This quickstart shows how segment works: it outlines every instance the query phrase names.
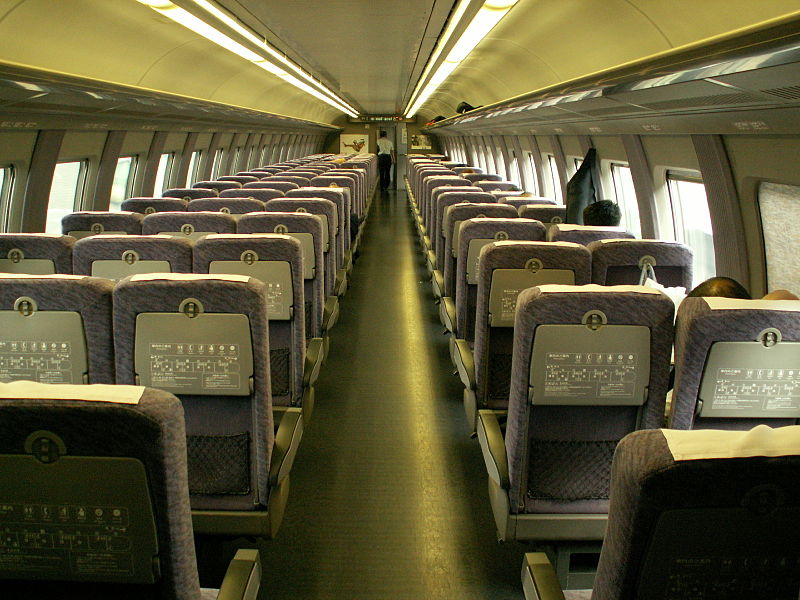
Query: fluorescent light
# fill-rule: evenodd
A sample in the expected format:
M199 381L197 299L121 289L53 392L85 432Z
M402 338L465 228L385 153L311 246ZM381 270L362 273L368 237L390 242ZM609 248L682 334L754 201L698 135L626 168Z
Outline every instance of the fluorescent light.
M422 90L418 91L439 54L438 48L443 47L447 41L444 37L428 64L421 78L405 112L405 118L411 118L455 69L470 53L481 40L485 38L494 27L519 0L487 0L479 10L433 75ZM454 22L459 10L467 1L463 0L450 23ZM444 34L452 33L452 27L448 27Z
M264 56L252 51L204 21L168 0L137 0L163 15L218 45L232 52L320 100L353 117L358 117L358 112L321 84L312 78L265 43L206 0L192 0L252 42L272 55L280 57L281 61L290 66L297 72L304 73L306 78L321 89L316 89L268 60Z

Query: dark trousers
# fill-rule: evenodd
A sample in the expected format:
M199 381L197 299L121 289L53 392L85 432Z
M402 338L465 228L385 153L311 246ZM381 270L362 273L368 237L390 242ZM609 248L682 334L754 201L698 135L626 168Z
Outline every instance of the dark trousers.
M380 179L380 186L381 190L387 190L391 181L391 175L392 159L390 154L378 154L378 167Z

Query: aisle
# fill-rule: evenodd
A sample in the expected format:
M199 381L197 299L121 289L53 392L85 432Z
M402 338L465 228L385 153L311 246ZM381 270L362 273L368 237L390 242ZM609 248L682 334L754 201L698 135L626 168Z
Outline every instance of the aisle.
M497 544L486 489L486 476L477 440L468 437L461 399L462 388L448 361L447 343L437 319L426 272L420 260L403 191L375 198L349 292L343 299L340 321L332 332L331 352L317 386L317 405L293 469L287 513L277 539L260 545L265 571L261 597L273 600L293 599L406 600L522 598L519 576L524 548L514 543Z

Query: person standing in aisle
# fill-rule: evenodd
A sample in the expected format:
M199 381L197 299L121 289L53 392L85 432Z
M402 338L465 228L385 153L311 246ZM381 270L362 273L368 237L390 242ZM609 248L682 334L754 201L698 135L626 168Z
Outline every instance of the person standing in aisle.
M395 152L393 143L388 139L386 131L380 131L377 142L378 166L380 178L380 187L381 191L387 191L391 180L391 167L395 160Z

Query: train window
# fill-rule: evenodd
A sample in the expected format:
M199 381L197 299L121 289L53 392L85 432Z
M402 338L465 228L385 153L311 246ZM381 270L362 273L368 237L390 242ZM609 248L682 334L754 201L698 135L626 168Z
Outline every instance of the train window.
M667 171L667 189L670 201L675 239L690 246L694 253L694 285L716 274L713 233L705 188L700 175L681 172Z
M174 157L174 153L165 153L160 156L157 170L154 189L154 195L159 196L163 191L169 187L169 181Z
M192 152L191 156L185 184L185 187L189 187L198 179L197 176L200 166L200 162L203 151L197 150Z
M561 186L559 174L556 162L555 156L551 154L545 154L545 164L549 177L549 191L558 204L563 204L564 201Z
M131 190L135 175L138 157L134 156L126 156L118 159L113 178L109 206L109 210L113 211L117 211L121 210L121 204L126 198L131 196Z
M638 204L634 187L630 167L621 163L611 163L610 170L616 200L621 209L622 217L621 225L638 238L641 238L641 228Z
M11 203L10 201L13 189L14 177L14 170L13 166L0 167L0 206L2 218L2 231L7 231L8 216Z
M238 170L238 166L241 153L241 147L236 147L234 151L234 155L233 160L231 167L231 173L230 174L234 173Z
M270 144L266 144L263 148L260 161L261 165L265 165L269 164L269 158Z
M218 178L221 174L222 162L223 162L224 150L221 148L217 148L215 152L212 169L211 178L214 179Z
M770 183L761 183L758 190L758 199L764 240L767 271L767 290L786 289L796 294L800 292L800 271L796 266L796 258L800 252L800 236L797 235L796 226L800 221L800 187L796 186Z
M542 195L542 191L540 185L537 175L537 171L534 159L533 153L529 151L525 153L527 160L524 162L523 167L526 171L526 175L528 176L528 181L533 182L530 191L537 195Z
M574 166L575 168L575 172L577 172L580 168L583 162L583 158L577 157L573 157Z
M522 180L519 166L519 162L515 152L513 149L510 153L511 155L511 163L509 166L509 171L512 181L521 187L522 185Z
M57 163L55 167L48 202L45 233L62 233L61 221L64 216L74 211L80 204L83 194L88 164L88 160Z

